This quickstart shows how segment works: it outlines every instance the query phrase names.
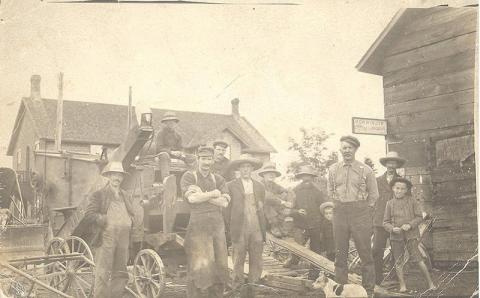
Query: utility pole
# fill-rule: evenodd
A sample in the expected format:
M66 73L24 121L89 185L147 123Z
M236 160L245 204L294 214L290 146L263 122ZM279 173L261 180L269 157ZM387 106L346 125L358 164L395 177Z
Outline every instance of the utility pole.
M63 73L61 72L59 73L58 90L57 111L56 131L55 132L55 146L56 150L60 152L61 150L62 137L63 117Z

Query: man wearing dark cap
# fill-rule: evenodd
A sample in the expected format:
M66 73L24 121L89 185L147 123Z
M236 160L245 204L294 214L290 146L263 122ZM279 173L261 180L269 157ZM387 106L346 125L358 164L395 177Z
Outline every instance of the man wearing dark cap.
M182 139L176 130L179 120L174 112L166 112L162 118L161 123L165 126L157 133L155 141L157 158L159 165L160 169L155 172L155 181L162 182L169 175L170 169L170 160L172 157L178 159L184 159L184 156L182 152Z
M375 176L371 168L355 159L355 155L360 143L357 138L350 136L345 136L340 139L341 144L340 149L343 160L336 163L329 168L328 190L330 199L335 203L334 211L333 226L336 250L335 263L335 279L340 284L344 284L348 283L348 267L347 260L349 248L349 240L352 236L363 266L362 275L362 284L369 296L373 296L375 277L371 246L372 224L373 208L379 196Z
M211 173L211 168L213 161L213 147L200 147L197 152L198 160L198 168L193 171L188 171L181 177L181 189L186 200L190 205L190 217L184 246L187 257L187 297L223 297L224 288L228 278L228 258L223 215L223 209L228 205L230 198L226 191L225 180L219 175Z
M214 162L212 168L213 173L220 175L226 179L230 181L228 171L230 160L227 158L225 156L226 151L229 146L225 141L221 140L217 140L213 143L214 153Z

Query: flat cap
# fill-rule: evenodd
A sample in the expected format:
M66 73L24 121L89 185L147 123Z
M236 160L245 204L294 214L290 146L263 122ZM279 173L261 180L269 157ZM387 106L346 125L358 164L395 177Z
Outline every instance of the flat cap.
M204 146L200 146L197 151L197 156L200 157L204 157L213 156L214 152L214 149L212 147Z
M356 148L360 147L360 142L356 137L352 136L342 136L340 139L341 142L347 142L356 147Z
M213 147L220 146L225 147L223 148L227 148L229 145L228 143L222 140L215 140L213 144Z

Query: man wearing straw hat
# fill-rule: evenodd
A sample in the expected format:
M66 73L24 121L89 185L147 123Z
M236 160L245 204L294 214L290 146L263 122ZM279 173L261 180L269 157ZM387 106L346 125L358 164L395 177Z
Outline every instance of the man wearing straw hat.
M93 231L93 237L90 242L91 246L95 249L95 265L94 298L122 297L128 280L127 267L129 240L132 223L132 218L134 214L130 199L125 191L119 188L127 173L124 170L121 162L112 162L107 165L102 174L108 179L107 185L92 194L89 199L89 203L86 210L85 215L74 233L78 235L82 231Z
M262 162L248 154L242 154L239 158L231 162L231 169L239 171L240 177L233 180L227 183L228 192L231 198L226 214L226 218L229 228L233 251L232 255L234 264L233 277L233 286L235 290L244 290L240 287L245 283L244 278L244 266L247 252L248 254L249 264L248 283L253 284L258 282L261 276L263 265L262 255L263 251L263 243L266 238L265 220L263 211L263 207L265 196L265 189L263 185L251 178L252 171L259 169L262 165ZM255 296L253 288L248 286L246 296L250 298Z
M276 168L275 162L268 162L256 173L263 178L263 182L266 191L265 200L264 213L272 235L280 238L288 235L287 231L284 227L284 221L287 216L290 215L294 200L295 195L292 191L288 191L284 188L276 183L274 180L282 175Z
M187 171L181 178L181 188L185 198L190 206L190 218L185 239L185 250L187 257L187 297L201 297L205 293L209 297L223 297L224 288L228 278L228 257L225 233L225 228L222 210L228 205L230 198L226 191L225 180L221 176L210 172L213 161L213 148L202 146L197 150L198 162L198 168L193 171Z
M182 152L183 149L182 144L182 139L176 130L179 121L180 121L174 112L166 112L162 118L161 123L165 126L158 133L155 140L156 150L157 157L160 169L155 172L155 181L162 182L169 175L170 169L170 161L171 157L183 160L185 157Z
M383 258L387 240L389 237L389 233L383 228L383 222L386 204L393 196L393 192L390 183L393 179L399 177L396 171L397 168L402 168L406 161L405 159L400 157L397 152L391 151L384 157L380 158L380 162L387 170L383 175L377 178L377 183L379 194L379 199L376 201L375 206L373 220L374 233L373 248L372 247L375 266L375 271L376 285L380 286L383 280Z
M359 140L352 136L345 136L340 139L340 150L343 160L336 163L329 168L328 188L330 197L334 204L334 209L333 226L336 250L335 261L335 278L338 284L344 284L348 283L348 263L349 241L352 236L362 264L362 284L369 295L369 297L373 296L375 281L375 273L371 247L372 223L373 210L375 203L378 198L378 190L375 176L371 168L355 159L356 150L361 146Z

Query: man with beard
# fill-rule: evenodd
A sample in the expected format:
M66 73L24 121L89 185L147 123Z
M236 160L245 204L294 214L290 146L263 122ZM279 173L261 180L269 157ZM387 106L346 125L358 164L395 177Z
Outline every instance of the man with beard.
M225 181L220 175L211 173L211 168L213 161L213 147L200 147L197 152L198 160L198 170L185 172L181 179L181 188L185 198L190 206L190 218L185 239L185 250L187 257L187 297L223 297L224 288L228 278L228 259L224 221L222 213L222 209L228 205L230 198L226 192Z
M89 240L89 244L95 249L95 259L94 298L122 297L128 280L127 264L129 249L129 239L134 213L130 199L125 191L119 188L127 173L123 169L122 162L110 162L102 173L109 181L106 186L91 195L84 217L75 230L73 234ZM93 237L87 237L88 233Z
M355 155L360 143L357 138L350 136L345 136L340 139L341 145L340 150L343 160L336 163L329 168L329 174L328 185L329 195L334 204L334 210L333 227L336 251L335 260L335 278L338 284L344 284L348 283L348 265L347 263L350 237L352 237L359 255L363 267L362 272L362 284L369 296L373 296L375 280L375 274L371 248L372 222L373 208L378 197L378 190L375 176L371 168L355 159Z
M212 172L219 175L223 177L228 181L230 180L230 176L228 170L230 161L229 159L225 157L226 151L229 145L225 141L221 140L218 140L213 143L214 154L214 158L213 156L214 162L212 168Z
M383 280L383 258L387 240L389 237L389 233L383 228L383 222L386 204L393 196L393 192L390 183L393 179L399 177L396 171L397 168L401 168L405 164L406 160L400 157L397 152L392 151L387 153L387 155L379 160L381 164L387 168L387 171L381 176L377 178L377 183L379 194L379 198L375 205L373 221L374 234L373 247L373 255L375 266L375 271L376 285L380 286Z

